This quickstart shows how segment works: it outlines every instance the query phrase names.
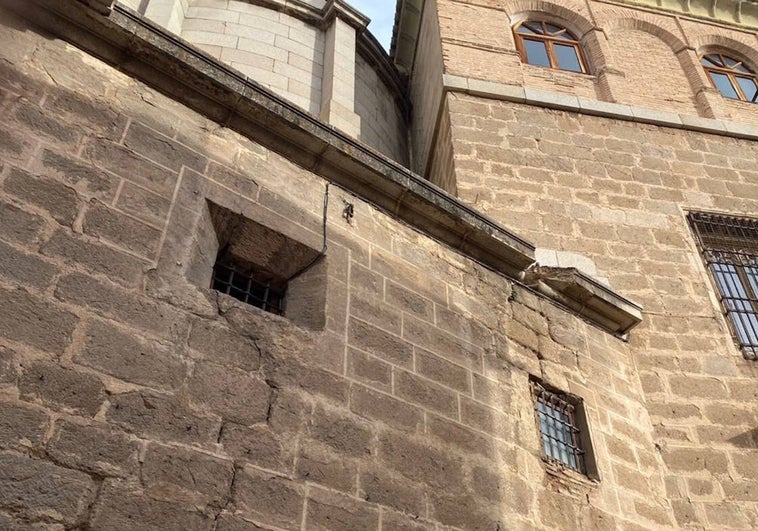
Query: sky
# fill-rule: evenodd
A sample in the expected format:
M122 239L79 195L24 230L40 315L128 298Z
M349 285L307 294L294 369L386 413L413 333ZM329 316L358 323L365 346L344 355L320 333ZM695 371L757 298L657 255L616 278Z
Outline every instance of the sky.
M394 17L396 4L396 0L347 0L349 4L371 19L371 23L368 28L384 47L389 52L391 37L394 21Z

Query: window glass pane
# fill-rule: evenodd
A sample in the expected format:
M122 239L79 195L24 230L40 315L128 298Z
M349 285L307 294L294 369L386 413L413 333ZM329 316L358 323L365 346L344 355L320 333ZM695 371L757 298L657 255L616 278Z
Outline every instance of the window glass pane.
M728 98L735 99L739 99L738 95L731 83L728 77L724 74L713 72L708 72L716 87L722 95Z
M533 30L525 24L523 24L518 27L517 31L518 33L527 34L537 34L537 32Z
M734 70L741 72L749 73L750 72L743 64L737 65L739 66L734 67Z
M544 42L525 39L523 40L527 58L527 62L533 65L551 67L547 52L546 46Z
M737 80L748 102L749 101L754 101L755 96L758 91L758 87L753 79L745 78L738 77Z
M563 28L550 24L546 24L547 33L552 35L557 33L563 31Z
M725 66L730 67L730 68L734 66L738 63L737 61L733 59L728 57L724 57L724 62Z
M706 55L701 59L701 63L706 66L713 65L719 66L719 62L717 62L713 55Z
M558 67L562 69L577 72L582 72L581 64L577 55L577 49L573 46L554 43L555 54L558 61Z

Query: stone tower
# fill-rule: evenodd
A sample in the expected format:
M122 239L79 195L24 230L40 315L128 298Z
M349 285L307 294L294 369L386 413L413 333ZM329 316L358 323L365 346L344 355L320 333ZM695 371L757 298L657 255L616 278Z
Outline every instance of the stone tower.
M0 0L0 438L0 529L279 530L753 529L758 527L758 87L758 3L738 0L497 0L398 0L392 51L387 55L367 29L367 18L342 0Z

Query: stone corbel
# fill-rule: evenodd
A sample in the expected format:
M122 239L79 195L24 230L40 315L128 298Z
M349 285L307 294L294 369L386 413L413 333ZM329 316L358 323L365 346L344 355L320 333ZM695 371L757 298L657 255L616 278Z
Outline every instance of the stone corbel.
M624 337L642 321L642 306L622 296L607 286L602 284L590 276L573 267L559 267L535 266L527 271L523 280L529 286L572 309L578 314L617 336Z

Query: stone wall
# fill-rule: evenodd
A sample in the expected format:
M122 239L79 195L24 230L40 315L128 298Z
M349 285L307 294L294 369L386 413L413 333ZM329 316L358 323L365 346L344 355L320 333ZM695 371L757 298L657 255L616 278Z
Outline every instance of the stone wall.
M758 50L757 30L620 6L612 2L573 2L519 1L474 3L452 0L437 0L436 11L427 7L425 25L440 24L445 75L440 82L446 89L442 115L436 119L434 157L427 177L481 211L532 240L538 248L582 255L597 275L645 307L644 323L631 333L629 346L644 392L644 409L652 420L656 450L635 463L643 471L644 459L662 460L669 516L641 526L748 529L758 526L758 432L756 362L744 359L733 338L686 219L688 211L706 211L753 217L758 210L758 149L755 142L758 106L726 99L712 89L698 61L698 54L711 49L731 50L755 67ZM593 69L590 76L522 65L509 28L514 21L529 16L560 22L580 36ZM613 429L616 440L609 447L613 481L624 481L628 469L623 466L636 447L634 431ZM622 506L635 505L640 517L650 516L642 499L623 496ZM625 103L626 118L604 106L597 101ZM697 130L698 117L719 119L700 123L720 123L708 133ZM437 61L434 52L417 57L417 69ZM413 97L425 106L436 100L419 91Z
M684 215L690 210L714 211L747 216L758 212L758 152L755 142L467 96L452 94L448 95L456 183L459 197L532 239L537 246L581 253L595 262L600 276L645 307L644 323L633 331L630 342L652 420L659 452L667 467L666 488L679 526L741 529L754 528L758 515L754 469L758 463L756 406L758 365L743 358L730 333ZM611 450L612 460L627 454L628 434L619 434L625 444ZM486 121L490 127L483 131L477 125Z
M207 120L75 48L38 31L8 12L0 12L0 106L9 126L0 131L0 465L0 527L63 529L414 529L630 529L670 526L673 522L651 421L629 345L334 186L328 189L327 254L309 274L314 285L279 318L207 289L208 269L222 240L213 213L222 209L250 219L314 254L320 253L326 182L256 143ZM532 376L583 399L600 481L545 466L529 383ZM722 471L737 465L732 455L720 451ZM303 321L303 307L324 318ZM355 206L352 219L343 217L346 203Z

